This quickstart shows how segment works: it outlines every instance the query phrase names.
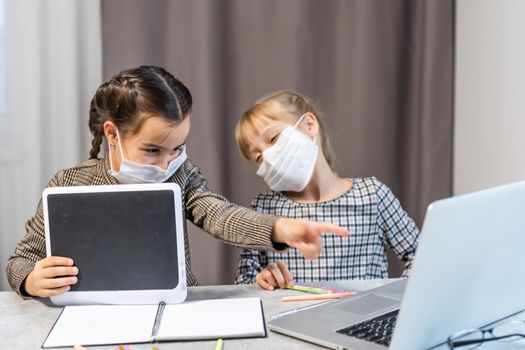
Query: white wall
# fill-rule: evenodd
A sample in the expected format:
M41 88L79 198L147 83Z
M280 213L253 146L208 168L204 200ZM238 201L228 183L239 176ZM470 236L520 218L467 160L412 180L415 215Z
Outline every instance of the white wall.
M456 71L455 94L454 176L454 195L525 179L525 10L525 0L457 0L456 5Z
M16 244L26 233L24 225L27 219L33 216L42 192L54 173L61 169L72 166L87 158L89 147L87 121L90 101L102 78L102 54L99 0L81 1L59 0L6 0L6 29L7 112L0 121L0 290L10 290L4 272L4 267L10 255L14 252Z

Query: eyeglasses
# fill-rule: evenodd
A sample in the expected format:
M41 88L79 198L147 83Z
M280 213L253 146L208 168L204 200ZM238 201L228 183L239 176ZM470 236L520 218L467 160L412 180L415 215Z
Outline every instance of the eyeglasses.
M482 343L489 342L507 343L516 342L525 345L525 321L513 320L515 321L508 321L497 325L489 329L476 329L464 330L448 337L447 342L449 349L454 350L452 349L468 350L478 348Z

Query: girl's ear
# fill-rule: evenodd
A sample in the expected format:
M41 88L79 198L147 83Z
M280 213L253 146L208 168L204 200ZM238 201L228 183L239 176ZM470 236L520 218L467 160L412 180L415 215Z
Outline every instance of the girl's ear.
M317 118L313 113L309 112L308 112L304 114L303 121L302 120L303 126L306 126L305 130L309 136L313 138L317 137L317 136L319 132L319 125L317 119Z
M111 121L105 121L103 125L104 134L106 138L108 141L110 147L114 147L117 142L117 128L115 124Z

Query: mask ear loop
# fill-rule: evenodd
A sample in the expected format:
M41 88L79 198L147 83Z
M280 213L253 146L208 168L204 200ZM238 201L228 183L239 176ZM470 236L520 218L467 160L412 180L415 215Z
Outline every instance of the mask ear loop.
M121 157L121 161L125 159L123 153L122 147L121 145L119 132L117 127L116 129L115 127L117 135L117 140ZM108 150L109 148L110 164L111 170L115 172L113 165L112 152L111 150L112 146L113 145L109 145ZM109 139L108 142L109 144Z
M298 120L294 125L293 128L296 128L302 120L306 115L308 113L304 113ZM315 135L313 138L313 142L316 143L316 138Z
M296 128L298 124L299 124L306 115L306 113L304 113L298 120L294 125L293 128Z
M121 160L124 160L125 159L124 156L121 143L118 128L116 128L117 138L119 146L120 153L121 157Z

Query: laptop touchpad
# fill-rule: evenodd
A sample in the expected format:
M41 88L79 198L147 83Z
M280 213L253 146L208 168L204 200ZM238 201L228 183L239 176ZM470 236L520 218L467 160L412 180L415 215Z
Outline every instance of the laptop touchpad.
M338 309L357 314L362 315L369 314L370 312L379 310L395 306L400 304L399 300L392 299L374 294L367 294L355 297L354 299L348 299L333 306Z

